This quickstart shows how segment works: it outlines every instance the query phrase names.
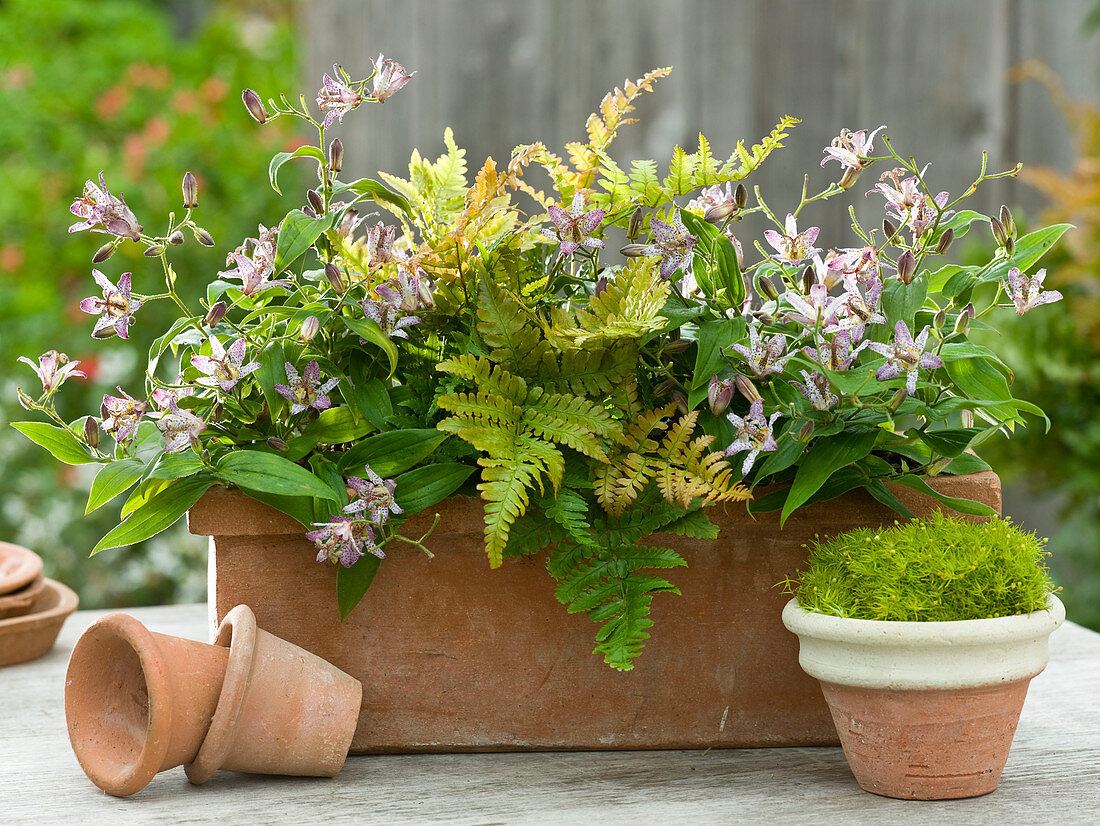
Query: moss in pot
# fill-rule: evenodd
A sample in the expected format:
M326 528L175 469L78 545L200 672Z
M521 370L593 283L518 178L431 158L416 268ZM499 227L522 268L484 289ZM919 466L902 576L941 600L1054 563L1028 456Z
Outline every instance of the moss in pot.
M863 789L891 797L925 799L968 797L993 792L1003 770L1030 679L1042 671L1048 660L1047 638L1065 618L1045 565L1045 541L1014 527L1008 519L979 524L936 514L929 521L916 520L884 530L855 530L812 545L806 568L783 584L795 596L783 611L784 624L800 638L800 664L807 673L819 679L852 770Z

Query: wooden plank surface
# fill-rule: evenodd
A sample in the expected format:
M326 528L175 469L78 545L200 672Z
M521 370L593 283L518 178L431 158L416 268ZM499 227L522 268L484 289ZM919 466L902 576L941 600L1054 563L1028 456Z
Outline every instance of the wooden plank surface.
M69 653L80 632L104 612L87 611L70 618L53 652L38 661L0 669L0 816L6 824L80 823L148 823L573 824L689 823L694 824L936 824L1097 824L1100 814L1100 635L1069 623L1051 639L1052 659L1047 671L1033 682L1000 788L985 798L937 803L902 802L878 797L859 791L838 748L352 757L336 779L276 778L219 772L204 787L189 786L181 768L160 774L137 796L122 800L104 795L84 777L68 744L63 711L63 676ZM206 631L205 605L133 609L131 613L156 631L204 639Z

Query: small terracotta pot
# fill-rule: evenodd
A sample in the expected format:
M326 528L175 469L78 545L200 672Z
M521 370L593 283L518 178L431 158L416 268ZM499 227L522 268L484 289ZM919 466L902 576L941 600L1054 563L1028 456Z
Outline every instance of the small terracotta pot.
M258 773L333 776L341 769L353 734L361 698L361 684L321 659L257 629L251 609L242 605L233 610L223 623L215 645L150 632L140 622L124 614L107 614L83 633L74 648L67 673L65 703L70 739L80 765L95 785L115 796L128 796L144 788L157 773L183 764L192 783L203 783L219 768Z
M784 608L783 623L800 638L799 662L805 671L819 680L852 772L862 789L888 797L925 800L963 798L988 794L996 788L1005 765L1030 680L1044 669L1049 659L1048 638L1064 621L1066 611L1058 598L1051 596L1047 609L1024 615L953 622L884 622L842 618L804 611L794 599Z
M42 559L35 553L26 548L7 542L0 542L0 595L7 594L25 587L30 584L41 575L43 564Z
M46 578L44 582L44 587L26 614L0 619L0 667L21 663L43 656L52 648L65 621L76 609L79 601L77 595L62 583Z
M0 596L0 619L4 619L22 616L31 612L36 604L47 590L47 582L45 577L38 575L32 582L21 588Z

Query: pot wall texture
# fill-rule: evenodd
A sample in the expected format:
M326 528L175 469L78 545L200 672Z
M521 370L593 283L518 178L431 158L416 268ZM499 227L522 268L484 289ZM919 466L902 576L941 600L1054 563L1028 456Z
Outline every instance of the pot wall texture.
M658 534L653 540L678 549L689 565L666 573L683 595L660 595L654 600L652 636L632 672L617 673L592 654L595 625L584 615L568 615L556 599L542 556L508 561L491 571L484 555L481 500L455 496L407 522L406 534L421 535L438 512L442 521L428 543L436 555L432 560L409 546L394 542L363 602L341 624L335 603L335 568L315 563L315 551L296 521L236 491L214 487L190 510L189 531L211 537L209 601L213 628L237 603L252 606L261 627L322 657L363 682L363 705L352 753L743 747L837 745L837 734L817 682L799 668L797 637L784 629L780 616L788 596L775 585L805 562L805 542L856 527L891 524L897 515L860 490L800 510L780 530L775 512L750 518L741 504L714 507L709 514L723 530L716 541ZM941 493L979 500L1000 510L1000 482L992 472L931 480ZM892 489L918 517L938 508L936 501L899 486Z

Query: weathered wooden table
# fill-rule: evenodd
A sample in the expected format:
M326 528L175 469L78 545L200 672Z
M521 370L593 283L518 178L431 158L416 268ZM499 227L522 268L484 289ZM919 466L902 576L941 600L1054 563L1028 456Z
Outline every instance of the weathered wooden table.
M158 775L146 789L127 800L105 796L85 778L69 746L63 710L63 683L68 656L78 635L103 612L81 610L68 621L54 650L41 660L0 669L0 820L4 823L219 823L502 824L506 823L603 824L627 823L880 824L1100 824L1100 635L1069 623L1053 635L1051 665L1032 684L1000 788L984 798L936 803L903 802L869 795L857 788L839 748L684 751L373 756L350 757L337 779L279 778L219 772L203 787L190 786L180 768ZM199 639L208 637L205 605L134 609L130 612L153 630Z

